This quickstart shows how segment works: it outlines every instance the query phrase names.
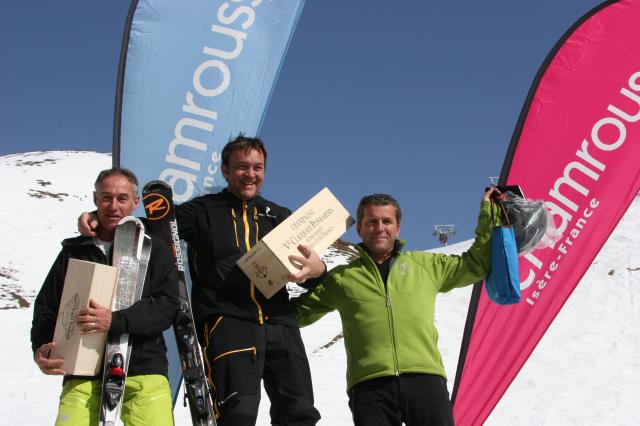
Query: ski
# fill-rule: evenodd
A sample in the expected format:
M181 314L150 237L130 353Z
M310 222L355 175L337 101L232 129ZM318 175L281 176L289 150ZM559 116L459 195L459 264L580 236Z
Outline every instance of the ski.
M213 403L205 372L201 350L197 338L185 273L184 265L173 201L171 187L163 181L155 180L146 184L143 189L143 202L148 220L148 230L164 239L173 254L179 277L179 306L173 325L185 388L184 405L188 402L193 426L216 426L216 418Z
M151 248L151 238L145 234L144 227L140 220L132 216L121 219L116 229L113 247L113 260L112 265L118 267L119 271L118 283L111 311L123 310L141 299ZM99 426L114 426L121 410L131 346L129 335L125 333L117 336L109 336L105 348L103 376Z

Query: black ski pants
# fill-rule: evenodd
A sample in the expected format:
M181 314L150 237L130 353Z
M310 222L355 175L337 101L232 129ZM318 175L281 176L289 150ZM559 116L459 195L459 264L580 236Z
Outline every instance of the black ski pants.
M452 407L446 385L446 381L442 376L427 374L403 374L399 376L390 376L373 379L358 383L349 390L349 405L351 409L355 426L399 426L403 424L410 426L454 426Z
M207 322L205 326L203 343L208 377L216 400L219 417L218 426L244 426L255 425L261 396L261 381L264 380L264 386L271 403L270 412L272 425L287 426L300 426L315 425L321 416L313 404L313 393L309 366L299 328L267 323L263 325L229 317L216 317Z

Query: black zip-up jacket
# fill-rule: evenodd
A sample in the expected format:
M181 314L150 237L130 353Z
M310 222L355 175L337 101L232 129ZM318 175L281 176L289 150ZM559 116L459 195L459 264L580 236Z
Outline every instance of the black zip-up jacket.
M265 298L236 264L237 260L262 238L290 215L291 211L259 196L247 201L241 200L226 190L217 193L197 197L176 207L179 233L181 238L187 242L190 273L192 281L192 305L195 321L200 330L206 318L222 315L261 323L268 322L298 327L294 305L290 302L287 291L283 288L269 299Z
M149 374L160 374L167 376L167 368L166 348L162 332L171 325L177 309L178 288L177 283L177 272L166 243L152 236L152 248L141 300L137 302L129 308L113 312L110 333L119 334L128 333L132 341L132 349L128 373L129 376ZM33 354L40 346L53 340L57 315L67 269L68 261L71 258L109 265L108 259L95 244L93 238L80 236L62 241L62 248L35 300L31 336Z

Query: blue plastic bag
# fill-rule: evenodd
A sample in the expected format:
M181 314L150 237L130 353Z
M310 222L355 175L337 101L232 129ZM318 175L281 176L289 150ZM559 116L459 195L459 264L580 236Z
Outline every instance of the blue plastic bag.
M518 265L518 251L516 243L514 231L511 226L504 225L495 227L492 232L492 244L491 271L485 281L486 288L489 298L494 302L501 305L508 305L518 303L521 297L519 272Z

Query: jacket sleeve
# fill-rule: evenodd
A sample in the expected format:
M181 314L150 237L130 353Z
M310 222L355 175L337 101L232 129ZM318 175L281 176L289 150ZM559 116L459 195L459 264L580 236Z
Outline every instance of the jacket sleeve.
M34 353L43 344L52 342L54 334L59 304L61 298L68 261L68 257L64 251L60 251L49 272L35 300L34 307L31 331L31 346Z
M334 274L329 273L322 282L318 283L311 291L297 298L291 300L295 303L298 322L299 326L302 327L312 324L333 310L337 309L337 295L339 284Z
M482 201L478 221L475 233L475 239L471 247L461 255L436 255L433 265L432 272L435 276L436 283L440 284L439 291L446 292L457 287L462 287L479 281L485 278L488 274L490 270L491 256L491 245L492 221L491 209L493 208L491 203Z
M178 226L179 237L188 244L193 245L197 235L197 216L201 210L203 202L198 198L197 198L175 206L176 217Z
M326 263L325 264L323 260L324 267L324 271L319 277L307 279L304 283L298 283L297 285L307 290L312 290L322 282L327 279L328 275L328 273Z
M154 239L152 243L152 254L144 285L150 287L150 292L143 291L143 298L128 308L113 312L110 332L116 334L128 333L134 335L145 335L150 336L159 334L171 326L176 313L178 294L178 275L168 248L161 240Z

